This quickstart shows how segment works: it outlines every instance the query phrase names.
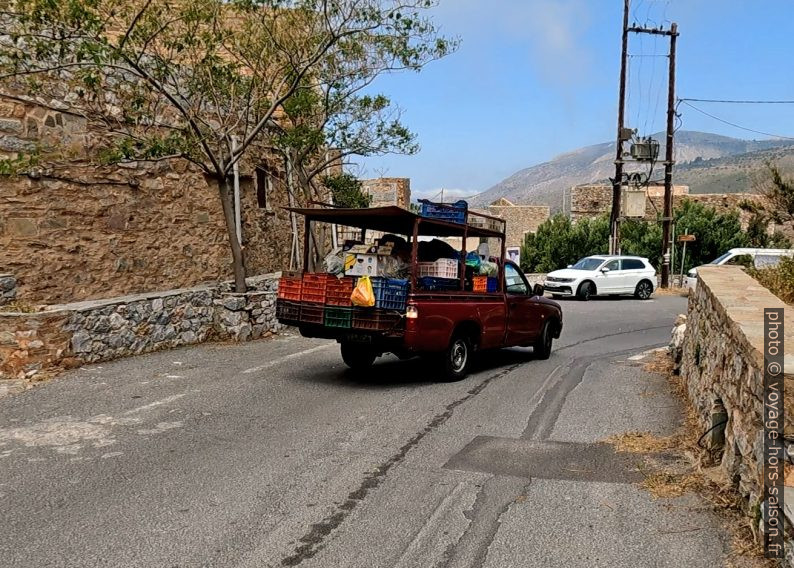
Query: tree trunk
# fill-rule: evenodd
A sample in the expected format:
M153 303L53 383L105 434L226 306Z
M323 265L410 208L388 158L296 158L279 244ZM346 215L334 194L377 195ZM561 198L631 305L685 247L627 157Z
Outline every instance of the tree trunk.
M235 219L233 203L233 193L231 180L228 177L218 181L219 192L226 226L232 253L235 291L239 293L247 292L244 258L244 254L236 233Z

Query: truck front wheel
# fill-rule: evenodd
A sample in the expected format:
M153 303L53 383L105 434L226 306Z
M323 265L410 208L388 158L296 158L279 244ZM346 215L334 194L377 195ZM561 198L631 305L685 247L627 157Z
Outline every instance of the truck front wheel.
M348 343L341 343L341 355L346 365L355 371L364 371L370 368L374 362L377 355L365 345L361 345Z
M461 334L453 337L444 355L443 364L443 374L444 380L451 382L461 380L465 378L469 371L473 352L471 340L465 335Z
M551 353L554 334L554 323L548 320L544 325L540 334L533 345L533 354L536 359L545 360L549 358Z

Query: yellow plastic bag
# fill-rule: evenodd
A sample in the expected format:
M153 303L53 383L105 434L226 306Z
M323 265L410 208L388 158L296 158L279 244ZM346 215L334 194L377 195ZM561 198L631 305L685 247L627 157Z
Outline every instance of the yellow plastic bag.
M363 276L358 279L358 283L351 296L351 301L353 305L363 307L371 307L375 306L375 297L371 281L369 276Z

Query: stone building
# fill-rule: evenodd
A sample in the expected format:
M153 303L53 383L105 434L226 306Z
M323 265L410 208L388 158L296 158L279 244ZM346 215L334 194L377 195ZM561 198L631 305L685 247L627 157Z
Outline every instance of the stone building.
M549 206L527 205L516 205L505 198L501 198L488 206L487 213L493 216L500 217L506 221L506 247L520 247L523 243L526 233L535 233L540 225L549 218L550 212Z
M376 207L382 206L395 205L407 209L410 207L411 199L410 178L376 178L374 179L362 180L362 188L364 192L372 196L371 206Z
M746 193L707 194L689 194L689 186L679 185L673 185L673 208L677 207L685 200L701 203L722 212L738 211L743 228L747 226L751 214L743 210L738 206L745 201L758 201L762 199L761 195ZM585 217L597 217L607 213L611 210L612 198L612 186L604 184L586 184L573 187L571 191L571 206L570 215L573 220ZM664 211L664 186L656 184L649 187L647 193L645 215L645 220L654 220Z
M38 148L57 147L63 159L29 170L26 175L0 176L0 272L14 275L17 280L17 300L26 303L53 303L190 286L198 283L232 278L231 253L216 184L196 167L181 159L98 166L89 161L96 142L83 119L54 102L48 104L0 95L0 159L13 160L18 154ZM255 163L241 163L242 232L249 275L287 269L294 235L288 214L281 208L289 204L282 171L274 157L263 154Z

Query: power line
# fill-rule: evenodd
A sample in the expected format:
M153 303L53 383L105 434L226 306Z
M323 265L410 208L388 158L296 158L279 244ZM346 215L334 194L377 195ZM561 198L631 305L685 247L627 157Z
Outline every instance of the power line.
M745 127L731 122L711 114L689 103L687 99L678 99L682 102L693 109L711 118L723 123L742 130L776 138L794 140L794 137L784 136L756 130Z
M794 100L736 100L714 99L684 98L680 98L679 100L684 102L689 101L697 102L718 103L741 104L794 104Z

